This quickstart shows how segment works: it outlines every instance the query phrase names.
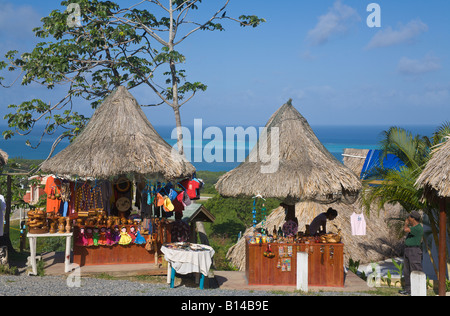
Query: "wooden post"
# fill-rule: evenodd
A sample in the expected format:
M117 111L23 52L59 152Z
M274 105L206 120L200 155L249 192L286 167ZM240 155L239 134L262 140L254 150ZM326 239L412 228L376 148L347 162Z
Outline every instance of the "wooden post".
M439 249L438 253L439 259L439 273L438 277L439 281L439 291L438 289L439 296L446 296L446 237L447 232L446 227L447 218L446 213L446 198L442 198L440 201L440 205L439 228L439 245L438 249Z

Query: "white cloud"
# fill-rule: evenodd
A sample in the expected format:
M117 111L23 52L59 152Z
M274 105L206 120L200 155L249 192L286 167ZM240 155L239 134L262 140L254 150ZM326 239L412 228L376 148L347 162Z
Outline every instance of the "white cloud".
M400 44L409 43L413 42L415 38L424 32L428 31L428 26L420 20L414 20L405 25L400 24L397 30L395 30L391 27L388 27L377 32L368 44L366 48L369 49L392 46Z
M319 20L316 26L311 30L308 33L307 39L315 46L325 44L332 36L345 33L350 27L353 22L361 20L359 16L355 10L349 6L342 4L340 0L337 0L334 4L325 15L320 16L318 19Z
M400 74L410 76L415 76L434 71L441 69L440 59L428 53L424 58L420 59L411 59L406 57L402 57L398 65L397 70Z

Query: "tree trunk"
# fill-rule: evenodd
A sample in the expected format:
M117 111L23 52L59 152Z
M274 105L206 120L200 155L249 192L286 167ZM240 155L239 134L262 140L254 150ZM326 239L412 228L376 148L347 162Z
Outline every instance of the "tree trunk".
M170 67L172 79L172 93L173 101L172 106L175 116L176 125L177 133L177 140L178 152L182 155L184 155L183 141L182 126L181 124L180 109L178 94L178 79L176 71L176 65L173 59L170 62ZM173 13L174 11L172 5L172 0L168 0L170 1L169 10L170 16L169 39L168 43L169 45L169 52L172 52L174 49L174 42L175 34L176 30L174 30L174 20Z
M12 183L11 175L7 175L7 186L6 201L5 219L4 236L3 236L5 244L8 248L9 254L15 253L15 251L12 245L10 238L10 217L11 213L12 195L11 189Z
M182 155L184 155L183 141L183 137L181 119L179 107L175 108L174 106L173 110L174 110L176 124L177 132L177 140L178 152Z

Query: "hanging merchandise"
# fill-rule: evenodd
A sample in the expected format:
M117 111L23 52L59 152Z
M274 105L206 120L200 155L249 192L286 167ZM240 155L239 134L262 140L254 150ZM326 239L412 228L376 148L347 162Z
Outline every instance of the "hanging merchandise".
M115 186L116 190L122 193L128 192L130 190L131 186L131 181L129 181L126 177L122 177L118 179Z
M181 181L180 183L185 189L186 187L186 192L191 200L198 200L200 197L200 182L198 181L192 180L186 179L188 180Z
M350 218L351 222L352 235L355 236L362 236L366 235L366 222L363 213L357 215L354 211Z
M172 202L168 196L165 196L164 199L163 208L165 212L172 212L174 209L174 204L173 206Z
M265 199L259 194L253 197L253 207L252 211L253 219L253 227L255 230L257 222L256 217L257 212L256 207L257 199L259 198L265 201ZM262 234L266 234L267 232L266 228L265 230L266 214L266 210L265 205L263 202L261 211L262 215Z
M262 234L267 235L268 231L267 231L265 226L267 217L266 212L266 208L264 203L263 202L261 210L262 220L261 226L262 228Z
M45 189L44 190L47 195L47 205L46 209L47 213L55 213L59 211L61 204L61 197L60 192L61 184L61 180L52 176L49 176L46 181Z
M252 211L253 217L253 227L255 230L257 222L256 217L256 198L254 198L253 203L253 207Z

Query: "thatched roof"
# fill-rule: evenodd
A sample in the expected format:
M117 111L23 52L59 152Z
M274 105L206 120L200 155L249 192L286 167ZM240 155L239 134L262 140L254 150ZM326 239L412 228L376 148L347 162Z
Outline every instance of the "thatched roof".
M450 197L450 134L447 138L446 142L437 147L432 154L432 158L429 161L421 174L416 181L416 185L425 189L425 196Z
M354 201L361 188L361 184L358 178L329 152L317 138L307 121L292 105L290 101L273 114L266 125L267 135L266 141L260 137L258 142L244 162L236 168L222 176L216 184L216 188L221 195L233 197L240 196L254 196L260 194L265 197L271 197L280 199L291 205L299 201L316 201L324 203L330 203L350 198ZM273 170L264 170L270 163L265 159L261 159L261 153L266 154L276 153L275 143L272 145L272 137L278 134L279 138L279 153L274 162L278 162Z
M156 131L148 120L135 98L129 93L125 87L120 86L108 96L102 104L95 112L87 125L82 132L71 144L56 155L43 163L40 168L44 172L56 174L60 176L77 176L83 178L89 178L106 179L124 174L143 175L150 177L161 178L170 180L190 176L195 172L195 168L182 156L167 143Z
M8 161L8 154L2 150L0 148L0 166L6 165Z
M295 205L295 215L298 220L300 231L305 231L305 225L310 224L314 217L327 210L328 206L334 208L338 213L338 217L333 221L327 223L327 230L337 232L333 224L337 226L341 231L342 241L345 245L344 258L344 264L347 265L350 258L362 264L384 260L388 258L399 256L403 247L403 242L396 237L393 230L389 227L392 222L388 219L398 217L401 207L399 206L389 206L389 211L371 212L369 217L365 214L366 224L366 236L352 236L351 229L350 217L353 212L360 214L364 211L359 201L358 201L350 206L342 203L333 203L328 205L312 202L300 202ZM227 257L236 268L242 271L245 270L245 238L242 238L228 250ZM266 227L269 231L273 230L274 224L277 228L285 224L285 212L283 206L274 210L267 218L266 223ZM253 234L253 226L244 232L244 236L248 236ZM260 223L255 227L259 228L262 224Z

